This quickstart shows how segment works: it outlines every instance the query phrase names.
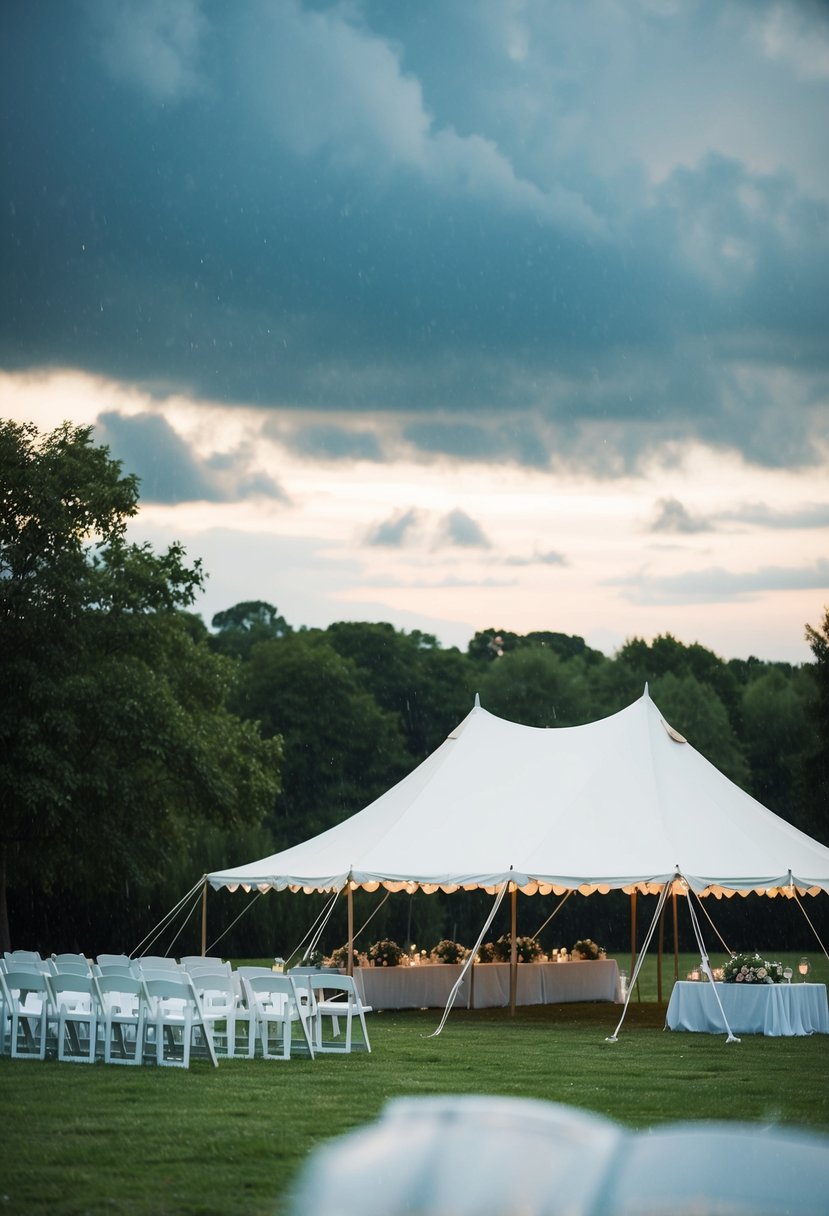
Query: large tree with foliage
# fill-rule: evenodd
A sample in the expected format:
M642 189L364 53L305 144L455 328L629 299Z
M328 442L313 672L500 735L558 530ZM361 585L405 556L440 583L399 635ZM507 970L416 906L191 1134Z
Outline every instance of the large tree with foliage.
M826 608L820 626L806 625L806 638L815 657L813 711L818 745L807 767L810 809L809 819L810 829L816 837L829 845L829 608Z
M178 854L185 875L187 850L198 825L211 821L227 825L257 821L271 808L278 786L279 741L264 743L255 724L241 721L228 710L236 666L209 651L203 623L186 612L203 578L199 564L189 565L179 544L159 555L126 539L127 523L137 510L138 482L93 441L92 429L65 424L46 436L30 425L2 421L0 425L0 675L4 692L0 707L0 935L9 947L6 886L43 894L122 890L124 880L145 884Z
M400 779L411 766L397 716L382 709L361 684L356 666L335 651L320 632L293 633L279 639L255 645L242 669L241 693L237 703L241 714L261 722L263 733L280 736L284 740L283 788L273 825L277 846L294 844L329 827L353 813Z

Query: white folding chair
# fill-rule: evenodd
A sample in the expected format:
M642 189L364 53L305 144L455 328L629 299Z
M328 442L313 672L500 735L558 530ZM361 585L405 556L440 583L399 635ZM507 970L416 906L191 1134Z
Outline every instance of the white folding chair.
M309 973L297 979L298 986L304 979L310 989L314 1005L314 1020L315 1050L321 1053L349 1053L353 1050L352 1037L352 1028L355 1017L361 1029L363 1042L355 1045L370 1053L371 1049L364 1013L371 1012L371 1006L362 1005L353 977L323 973ZM326 1017L330 1020L332 1037L328 1039L323 1038L323 1021ZM340 1042L333 1041L340 1038L339 1023L342 1018L345 1022L345 1036Z
M142 979L147 1005L145 1032L152 1031L154 1035L157 1065L188 1068L195 1031L199 1035L215 1068L218 1064L209 1023L205 1020L199 997L189 976L183 971L164 973L157 971L143 974Z
M8 969L0 975L0 982L7 1019L11 1057L19 1059L45 1059L49 1019L53 1009L52 996L47 975L33 965L28 968Z
M118 968L124 974L104 974L93 978L98 994L103 1042L104 1061L108 1064L141 1065L143 1061L144 1027L146 1012L143 981L128 969Z
M241 982L246 995L246 1004L255 1020L259 1035L263 1059L290 1059L293 1042L293 1025L298 1024L308 1053L313 1059L314 1051L310 1026L312 1018L309 1000L310 994L306 987L304 996L299 992L295 981L290 975L273 972L264 968L240 968ZM281 1045L281 1050L271 1051L271 1028L275 1028L275 1045Z
M95 1063L98 1016L98 993L93 976L61 972L50 977L49 982L54 1002L54 1014L57 1018L57 1035L58 1057L60 1061Z
M176 972L180 970L179 962L176 959L165 956L160 956L144 955L133 961L137 962L145 970L170 970Z
M235 1057L238 1045L237 1036L240 1029L245 1031L246 1042L241 1047L240 1054L250 1057L255 1021L250 1011L242 1002L239 996L230 971L222 967L215 970L195 968L189 974L201 1002L203 1017L211 1028L217 1056Z

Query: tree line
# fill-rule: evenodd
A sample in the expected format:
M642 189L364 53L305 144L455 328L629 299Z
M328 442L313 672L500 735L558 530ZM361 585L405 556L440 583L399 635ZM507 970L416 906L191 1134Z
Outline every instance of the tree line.
M500 627L478 631L465 649L445 648L430 634L373 622L337 622L322 630L291 624L268 602L231 605L207 624L191 610L205 573L177 544L160 554L125 537L139 500L138 482L93 441L92 429L66 424L43 436L29 424L0 422L0 802L0 944L90 951L132 948L206 871L252 860L306 839L365 806L429 755L471 709L476 692L488 711L538 728L578 725L617 711L641 695L645 683L667 719L724 773L789 822L829 844L829 610L817 627L805 627L815 662L801 664L722 659L699 644L686 645L666 633L649 643L634 637L610 658L575 636L545 630L521 635ZM237 956L285 953L302 937L324 899L255 894L238 924L224 931L244 908L244 896L211 895L210 930L225 933L216 950ZM472 942L488 899L482 894L462 899L422 895L391 898L372 923L371 938L386 935L431 946L443 936ZM585 909L572 899L551 933L625 941L625 909L620 899L606 896ZM190 953L198 941L196 906L178 939L158 941L155 947ZM526 902L523 933L547 916ZM326 948L342 944L342 919L332 922ZM368 916L380 898L360 895L357 912Z

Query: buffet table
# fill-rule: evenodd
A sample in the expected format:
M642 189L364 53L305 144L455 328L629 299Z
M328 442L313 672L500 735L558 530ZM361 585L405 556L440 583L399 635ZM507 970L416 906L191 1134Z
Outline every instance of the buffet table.
M565 963L522 963L517 966L517 1005L532 1005L590 1001L621 1001L621 991L618 966L614 959ZM362 1001L374 1009L443 1008L462 969L461 964L438 964L408 966L356 968L354 973L356 985ZM509 1006L510 967L508 963L476 964L467 974L455 1002L456 1006L476 1009Z
M666 1025L669 1029L711 1033L725 1033L723 1019L713 990L715 986L733 1034L761 1034L769 1036L797 1036L818 1033L829 1034L829 1007L826 984L760 984L711 983L689 981L675 983L667 1010Z

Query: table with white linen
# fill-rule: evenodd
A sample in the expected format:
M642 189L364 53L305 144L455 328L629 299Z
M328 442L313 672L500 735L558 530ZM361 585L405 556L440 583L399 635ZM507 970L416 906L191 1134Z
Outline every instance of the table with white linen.
M621 993L618 965L614 959L565 963L522 963L517 966L517 1005L531 1005L596 1001L620 1001ZM413 966L355 968L355 981L362 1000L376 1009L444 1007L461 970L461 964L421 964ZM478 1008L507 1007L510 999L509 963L476 964L467 974L455 1001L456 1007Z
M723 1018L716 1000L718 994L731 1030L736 1034L762 1034L768 1036L798 1036L829 1032L829 1008L826 985L805 983L746 984L694 982L676 982L671 995L666 1016L666 1024L669 1029L711 1033L725 1033Z

